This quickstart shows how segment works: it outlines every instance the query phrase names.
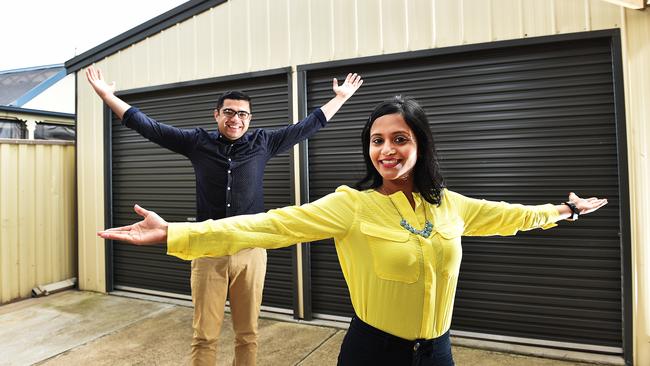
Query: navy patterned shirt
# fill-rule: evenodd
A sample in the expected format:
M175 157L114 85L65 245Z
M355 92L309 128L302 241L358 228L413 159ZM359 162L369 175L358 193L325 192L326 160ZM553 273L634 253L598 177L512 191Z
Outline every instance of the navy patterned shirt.
M263 177L266 164L274 156L287 150L297 143L310 137L327 124L326 118L320 108L315 110L301 122L274 130L257 129L253 131L248 131L240 138L233 142L222 137L218 131L209 132L201 128L183 129L159 123L133 106L124 113L122 123L156 144L185 156L191 161L195 172L196 184L197 220L217 219L237 215L264 212Z

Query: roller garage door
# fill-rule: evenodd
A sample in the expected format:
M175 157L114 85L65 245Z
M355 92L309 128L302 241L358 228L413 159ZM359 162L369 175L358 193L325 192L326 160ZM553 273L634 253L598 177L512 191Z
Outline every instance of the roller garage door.
M307 110L322 104L329 96L327 79L353 71L363 74L365 84L325 129L309 140L309 200L313 201L332 191L340 184L354 185L364 172L360 143L361 129L374 105L394 95L401 94L416 98L428 113L448 188L472 197L526 204L561 203L571 189L583 196L606 196L610 204L597 213L575 223L561 222L559 228L521 233L515 237L463 238L464 255L456 299L452 330L479 337L503 336L516 341L618 354L622 353L622 291L624 287L621 263L623 243L620 234L621 203L619 185L619 150L616 105L612 43L609 37L576 40L507 43L492 47L459 48L455 50L430 52L416 58L408 54L366 60L362 63L307 66L298 69L304 73ZM315 316L351 316L353 312L332 241L310 244L312 297L312 310Z
M111 129L112 191L112 216L114 225L125 225L138 219L132 210L134 202L157 212L168 221L187 221L195 218L195 179L192 167L188 159L158 146L114 120ZM159 88L121 95L127 102L139 108L153 118L164 123L181 128L201 127L207 130L216 130L216 123L212 116L216 101L224 90L242 90L252 97L253 117L250 128L278 128L289 124L288 74L284 71L272 75L227 81L203 82L181 87ZM166 255L164 246L144 247L132 246L114 243L112 256L113 285L115 289L124 289L138 291L153 291L171 294L190 295L190 263ZM268 263L263 302L263 306L285 309L291 313L293 308L293 273L292 248L268 251ZM266 209L284 206L293 203L291 186L290 153L286 152L271 159L265 172L264 183Z

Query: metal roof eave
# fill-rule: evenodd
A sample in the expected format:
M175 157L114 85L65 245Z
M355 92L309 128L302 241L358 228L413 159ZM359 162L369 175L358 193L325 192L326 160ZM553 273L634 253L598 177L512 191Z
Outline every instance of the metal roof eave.
M87 51L65 62L65 67L68 74L79 70L114 53L163 30L216 6L226 2L228 0L190 0L154 18L131 29Z
M0 112L6 112L2 114L7 118L7 114L18 114L35 116L42 117L55 117L74 120L76 118L76 114L72 114L66 113L41 110L24 108L9 106L0 106Z

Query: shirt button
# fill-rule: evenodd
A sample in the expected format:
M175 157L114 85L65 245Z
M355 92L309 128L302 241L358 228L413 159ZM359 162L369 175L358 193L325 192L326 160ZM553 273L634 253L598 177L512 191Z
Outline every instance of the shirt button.
M231 158L228 158L228 161L231 162Z
M227 207L230 207L232 205L228 204L227 203Z
M227 190L231 190L231 188L229 187L227 187Z
M230 174L231 174L231 170L228 170L227 173Z

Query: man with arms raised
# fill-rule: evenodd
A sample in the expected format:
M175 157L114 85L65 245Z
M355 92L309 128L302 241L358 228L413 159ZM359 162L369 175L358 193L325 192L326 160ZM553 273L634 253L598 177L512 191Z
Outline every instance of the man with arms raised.
M314 111L302 121L276 130L258 129L252 132L248 131L252 116L251 98L240 91L225 92L218 100L213 114L219 131L209 132L201 128L182 129L159 123L114 95L115 85L106 83L100 70L91 66L85 70L88 81L97 94L122 121L123 125L134 130L156 144L187 157L194 167L196 178L197 220L217 219L244 214L252 214L264 211L262 184L265 166L269 159L311 136L324 126L363 83L358 74L348 74L342 86L333 78L333 89L335 96L327 103ZM191 279L192 297L194 308L192 352L192 365L215 365L217 341L223 319L226 297L229 292L231 313L235 335L235 353L233 365L256 365L257 341L257 321L260 310L266 265L266 253L264 249L256 248L242 251L234 255L218 258L199 258L192 261Z

